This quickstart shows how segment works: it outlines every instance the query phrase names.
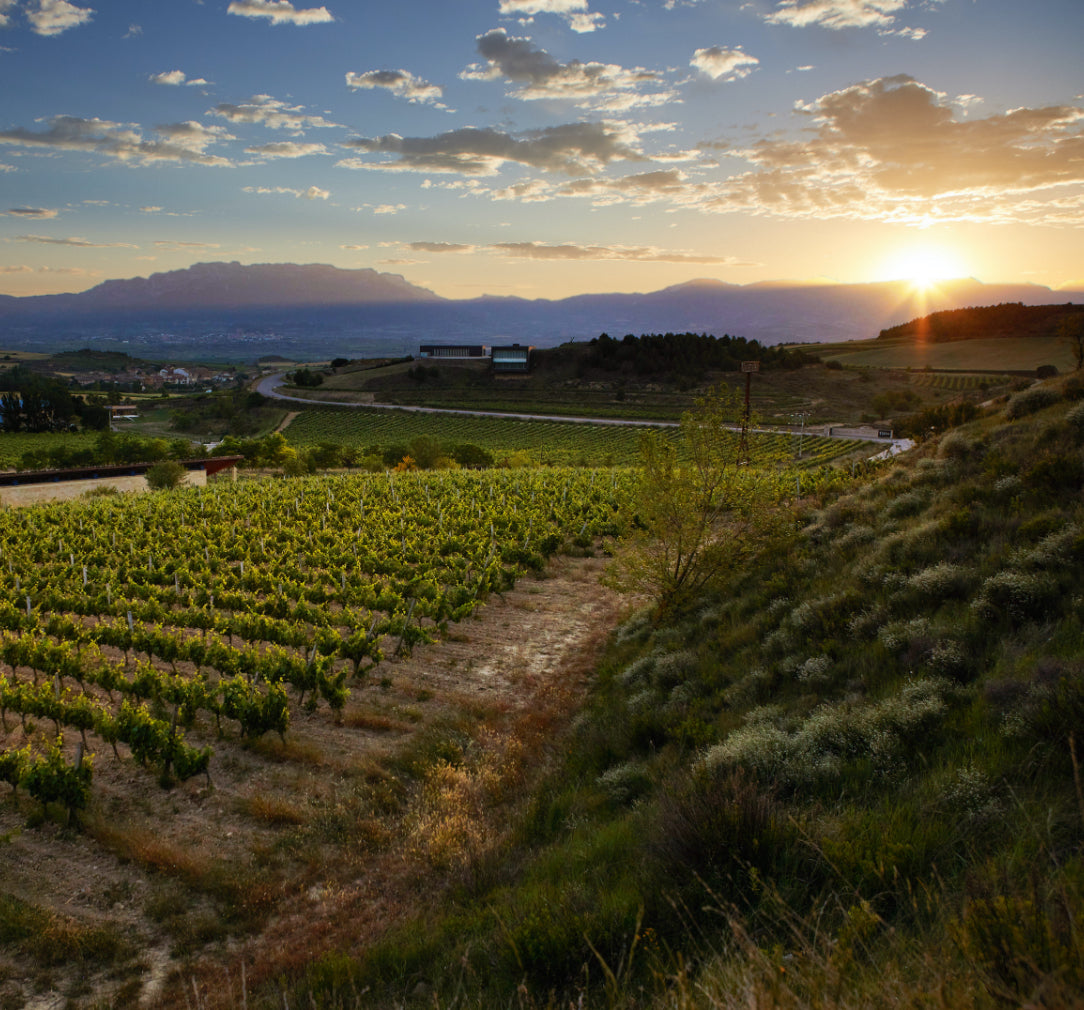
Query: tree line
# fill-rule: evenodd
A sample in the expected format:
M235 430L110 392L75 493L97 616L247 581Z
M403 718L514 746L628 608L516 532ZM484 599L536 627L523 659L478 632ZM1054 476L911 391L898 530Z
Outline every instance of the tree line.
M766 346L757 341L725 334L720 338L707 334L668 332L664 334L625 335L621 341L603 333L589 343L590 350L585 363L608 371L631 371L639 375L697 374L706 369L731 372L738 371L743 361L758 360L764 369L794 369L820 360L804 351L776 346Z
M21 364L0 373L0 430L7 432L43 432L73 430L78 427L101 430L109 427L110 413L102 398L93 396L86 398L72 394L62 381L37 374Z

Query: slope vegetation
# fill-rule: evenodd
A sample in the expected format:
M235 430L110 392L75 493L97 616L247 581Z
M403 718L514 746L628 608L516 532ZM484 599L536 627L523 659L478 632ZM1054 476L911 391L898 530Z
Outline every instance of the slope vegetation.
M685 613L659 623L649 608L620 628L585 710L554 748L562 757L502 851L460 864L438 907L358 960L317 963L294 995L322 1005L462 1005L559 1004L662 1007L1077 1006L1084 988L1084 811L1080 767L1084 737L1084 407L1075 384L1026 389L995 412L928 444L916 458L809 510L799 528L714 585Z

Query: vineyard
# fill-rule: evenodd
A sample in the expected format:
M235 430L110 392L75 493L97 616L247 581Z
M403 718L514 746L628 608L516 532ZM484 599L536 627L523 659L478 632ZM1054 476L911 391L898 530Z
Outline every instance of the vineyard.
M337 721L349 695L386 658L444 635L491 594L509 589L526 570L540 571L557 551L621 533L635 477L632 470L565 469L338 476L185 489L167 493L93 499L0 513L0 712L6 744L0 759L0 778L43 803L66 807L69 817L88 803L92 761L104 751L119 759L127 755L165 783L211 773L214 740L229 736L254 741L270 733L285 739L293 712L325 710ZM749 468L740 478L783 498L796 489L796 474ZM803 492L837 476L826 468L797 478Z
M255 740L270 732L285 737L293 710L326 708L335 719L350 693L386 657L438 636L471 613L492 592L508 589L525 570L542 568L547 558L572 539L584 543L618 532L619 511L632 483L630 472L567 471L344 477L237 485L10 511L0 516L0 711L6 743L0 759L0 779L42 801L76 811L88 802L92 760L105 749L118 758L126 754L166 782L210 773L214 739L227 735Z
M499 457L523 452L539 463L569 466L626 466L638 463L643 426L597 424L371 409L304 410L285 430L290 443L301 448L329 442L364 449L373 446L405 445L417 437L432 437L449 444L476 443ZM799 451L797 437L788 433L756 433L750 439L751 461L762 466L794 461ZM801 465L815 467L857 449L861 442L804 435L801 446ZM677 433L677 428L654 427L650 430ZM731 435L735 456L739 441L737 433Z
M968 374L920 371L911 373L909 377L911 384L919 387L941 389L957 392L966 392L1006 385L1011 380L1008 376L984 374Z
M7 433L0 435L0 470L12 470L18 468L25 453L48 453L58 448L73 449L92 449L99 433L95 432L59 433Z

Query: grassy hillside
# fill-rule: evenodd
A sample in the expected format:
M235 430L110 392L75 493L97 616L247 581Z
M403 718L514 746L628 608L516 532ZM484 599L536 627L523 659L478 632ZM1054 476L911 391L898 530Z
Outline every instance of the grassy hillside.
M810 506L795 527L714 584L689 611L662 619L647 609L622 626L600 671L589 705L552 744L553 769L500 848L447 854L433 875L447 884L426 915L358 958L327 959L311 967L293 997L316 1005L714 1007L967 1007L1079 1005L1084 987L1084 802L1080 766L1084 727L1084 405L1050 384L1023 391L997 412L947 434L874 482Z

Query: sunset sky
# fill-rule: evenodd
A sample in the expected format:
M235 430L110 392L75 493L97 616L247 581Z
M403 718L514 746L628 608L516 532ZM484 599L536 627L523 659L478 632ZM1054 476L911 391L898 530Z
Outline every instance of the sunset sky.
M453 299L489 293L533 298L608 291L650 291L702 276L738 284L774 280L862 282L892 278L962 276L1065 287L1084 285L1084 2L1080 0L404 0L329 0L324 7L272 0L0 0L0 293L21 295L83 290L106 279L141 276L210 261L325 263L393 272Z

